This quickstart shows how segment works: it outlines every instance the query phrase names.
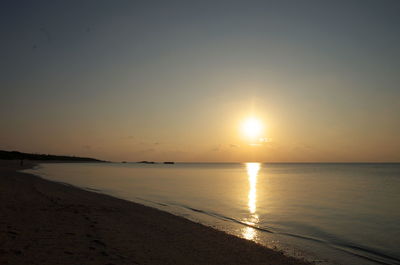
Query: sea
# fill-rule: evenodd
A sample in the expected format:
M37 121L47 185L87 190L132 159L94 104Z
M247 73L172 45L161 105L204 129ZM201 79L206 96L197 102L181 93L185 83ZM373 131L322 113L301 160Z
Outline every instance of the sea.
M148 164L131 163L44 163L26 171L46 179L92 191L106 194L159 209L258 243L283 252L288 255L312 261L318 264L366 265L379 264L400 264L400 164L392 163L203 163Z

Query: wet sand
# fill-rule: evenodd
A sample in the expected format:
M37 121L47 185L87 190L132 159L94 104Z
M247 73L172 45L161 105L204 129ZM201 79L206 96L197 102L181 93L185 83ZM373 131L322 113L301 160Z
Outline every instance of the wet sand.
M134 264L177 264L219 264L277 264L295 264L302 265L308 263L287 257L276 251L268 249L253 242L248 241L159 210L100 194L48 181L29 174L17 172L19 169L32 167L34 162L25 162L22 168L18 161L0 161L0 264L14 265L23 264L77 264L99 264L103 265Z

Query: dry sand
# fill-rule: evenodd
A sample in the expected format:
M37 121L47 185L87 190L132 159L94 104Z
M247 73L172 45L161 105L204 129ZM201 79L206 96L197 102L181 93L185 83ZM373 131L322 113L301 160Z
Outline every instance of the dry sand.
M68 264L80 265L91 264L111 265L124 264L186 264L230 264L307 264L256 244L250 241L244 240L156 209L111 197L44 180L33 175L17 172L21 167L18 161L0 161L0 265L37 264L45 265ZM24 168L32 167L33 162L25 162Z

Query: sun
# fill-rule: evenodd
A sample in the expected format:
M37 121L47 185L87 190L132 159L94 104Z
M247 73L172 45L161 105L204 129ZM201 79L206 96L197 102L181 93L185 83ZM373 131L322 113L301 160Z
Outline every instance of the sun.
M242 126L242 130L245 136L251 139L255 139L260 137L263 130L263 126L262 122L258 119L253 117L250 117L243 122Z

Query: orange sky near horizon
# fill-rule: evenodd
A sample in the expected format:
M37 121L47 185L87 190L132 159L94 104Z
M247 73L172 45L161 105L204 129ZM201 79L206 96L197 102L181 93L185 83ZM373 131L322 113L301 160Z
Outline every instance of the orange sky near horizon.
M28 136L23 131L11 134L8 139L2 137L2 145L4 149L31 152L85 156L114 161L138 161L142 160L159 161L206 162L358 162L393 162L400 161L400 144L396 136L391 132L390 121L381 120L373 127L365 121L353 121L351 126L340 126L340 119L322 119L321 117L299 116L294 113L279 112L271 106L270 110L259 107L255 113L253 105L248 111L244 111L246 103L220 104L214 111L210 109L211 105L207 104L209 110L180 116L164 115L156 116L151 119L147 117L140 119L136 117L130 120L116 117L107 119L75 123L68 121L50 129L44 124L37 122L32 133ZM242 126L247 117L255 117L262 121L265 128L258 139L249 139L243 132ZM307 119L315 119L310 123L306 123ZM12 146L6 142L15 142Z

